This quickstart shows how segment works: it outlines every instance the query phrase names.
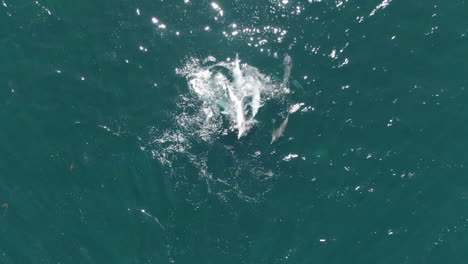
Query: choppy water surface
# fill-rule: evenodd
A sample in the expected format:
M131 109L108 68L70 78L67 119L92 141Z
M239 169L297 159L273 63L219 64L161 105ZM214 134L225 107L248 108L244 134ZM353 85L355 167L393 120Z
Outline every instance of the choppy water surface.
M69 3L57 1L2 0L0 7L2 63L0 70L0 156L0 263L419 263L466 263L467 223L466 161L466 84L468 19L466 1L405 1L393 0L351 1L304 0L222 1L185 0L169 1L84 1Z

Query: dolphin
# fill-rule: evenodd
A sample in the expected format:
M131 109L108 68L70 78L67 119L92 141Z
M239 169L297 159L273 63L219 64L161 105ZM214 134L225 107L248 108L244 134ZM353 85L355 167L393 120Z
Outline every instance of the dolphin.
M286 118L278 128L273 132L272 137L271 144L275 142L279 137L281 137L288 123L289 117L289 115L294 113L298 111L304 104L305 103L296 103L298 104L291 105L288 111L287 117Z
M288 85L291 72L293 64L292 59L287 53L286 55L283 62L284 66L284 73L282 85L281 85L283 89L287 90L289 93ZM273 144L276 140L282 136L287 125L289 118L289 114L291 114L295 112L299 109L300 105L299 107L295 106L291 106L289 110L286 118L278 128L274 131L272 135L272 139L270 144Z
M242 137L244 133L247 129L246 119L244 113L245 105L244 107L244 102L245 94L240 94L241 98L238 97L238 93L241 92L245 82L240 68L238 54L236 54L236 58L234 62L233 74L234 80L234 88L228 85L227 88L228 96L230 100L233 104L233 106L235 113L236 127L238 130L238 140Z
M283 86L286 90L289 83L289 80L293 64L291 57L287 54L286 55L283 62L284 66L284 73L282 86Z
M289 112L286 118L278 128L273 132L271 142L270 144L273 144L276 140L282 136L287 125L289 117Z

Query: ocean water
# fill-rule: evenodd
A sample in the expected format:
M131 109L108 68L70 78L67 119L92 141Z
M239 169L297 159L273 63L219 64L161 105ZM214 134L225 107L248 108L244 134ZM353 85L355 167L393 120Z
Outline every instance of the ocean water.
M0 8L0 205L0 263L292 263L468 263L468 221L467 135L468 3L463 0L257 0L126 0L114 1L2 0Z

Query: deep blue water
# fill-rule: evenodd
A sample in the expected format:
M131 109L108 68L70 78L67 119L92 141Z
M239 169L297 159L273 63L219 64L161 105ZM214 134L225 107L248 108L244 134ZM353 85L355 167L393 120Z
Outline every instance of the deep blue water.
M467 263L468 224L467 133L468 6L465 0L442 1L360 0L214 0L109 1L3 0L0 9L0 205L0 263L349 263Z

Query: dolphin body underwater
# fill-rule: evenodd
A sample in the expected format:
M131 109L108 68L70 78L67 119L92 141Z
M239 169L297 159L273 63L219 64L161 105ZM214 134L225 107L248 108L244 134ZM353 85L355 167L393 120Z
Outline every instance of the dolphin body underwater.
M245 79L241 70L238 55L237 53L232 69L232 76L233 78L232 85L226 85L225 90L228 100L231 104L231 108L232 112L230 113L235 123L235 127L238 132L237 138L240 139L248 131L250 126L256 122L254 118L258 112L259 109L262 105L260 96L261 92L259 88L252 84L248 77ZM227 102L220 102L219 105L226 109ZM227 110L222 112L230 114ZM246 114L250 111L250 115Z
M289 92L289 88L288 88L290 76L293 64L291 57L287 54L286 55L283 62L284 66L284 73L282 85L281 84L282 88ZM282 136L286 127L288 123L289 117L290 114L293 113L299 109L293 109L294 107L293 105L288 111L287 117L286 118L281 124L272 134L272 138L270 144L272 144Z
M273 132L271 142L270 144L273 144L276 140L282 136L287 125L289 118L289 112L286 118L278 128Z
M284 66L284 73L282 86L284 89L288 89L289 81L290 76L293 64L291 57L287 54L286 55L283 62Z

